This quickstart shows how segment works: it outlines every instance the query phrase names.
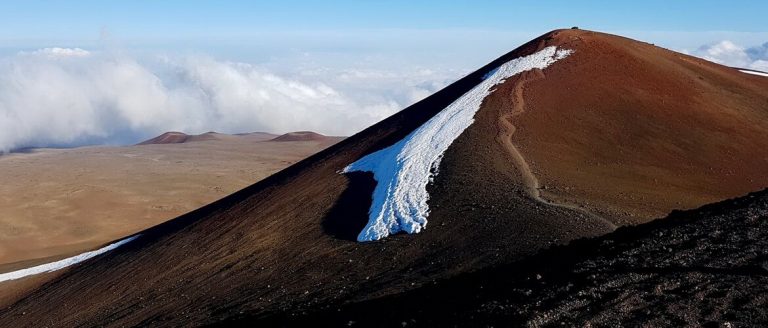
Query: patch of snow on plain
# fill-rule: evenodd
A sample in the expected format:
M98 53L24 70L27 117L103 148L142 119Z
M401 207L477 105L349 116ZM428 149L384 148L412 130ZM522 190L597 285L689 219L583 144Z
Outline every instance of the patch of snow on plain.
M558 50L553 45L531 55L514 59L502 65L485 76L483 81L394 145L370 154L343 168L342 173L356 172L372 172L377 183L373 193L373 199L369 214L369 221L356 239L361 242L378 240L396 232L418 233L426 227L429 210L427 203L429 197L426 187L436 173L443 154L458 136L474 122L474 115L479 109L483 100L492 92L492 88L517 74L534 69L543 69L560 59L567 57L573 51L565 49Z
M56 271L64 268L84 261L115 249L135 239L140 235L136 235L106 246L100 249L84 253L57 261L7 273L0 274L0 282L18 279L37 274Z
M756 71L744 70L740 70L741 72L749 74L761 76L768 77L768 73L760 72Z

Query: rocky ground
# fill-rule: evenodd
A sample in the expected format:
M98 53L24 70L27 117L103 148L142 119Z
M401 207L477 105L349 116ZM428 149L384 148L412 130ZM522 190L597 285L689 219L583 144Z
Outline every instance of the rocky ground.
M330 307L315 313L275 315L261 319L270 324L291 326L309 324L324 326L486 326L490 327L523 326L535 327L552 326L644 326L648 327L667 326L742 327L768 326L768 190L706 206L696 210L674 212L666 218L638 226L621 228L607 236L574 242L567 246L556 247L526 260L442 281L402 294L359 303Z

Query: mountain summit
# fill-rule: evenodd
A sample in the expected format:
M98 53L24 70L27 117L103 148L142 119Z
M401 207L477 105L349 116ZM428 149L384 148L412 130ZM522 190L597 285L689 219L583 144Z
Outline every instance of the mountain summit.
M690 208L768 187L768 83L768 79L626 38L583 30L557 30L536 38L420 102L310 158L215 203L145 231L117 249L58 272L0 312L0 326L167 325L227 323L332 308L340 304L395 294L465 273L521 259L553 245L609 233L619 226L647 222L676 208Z

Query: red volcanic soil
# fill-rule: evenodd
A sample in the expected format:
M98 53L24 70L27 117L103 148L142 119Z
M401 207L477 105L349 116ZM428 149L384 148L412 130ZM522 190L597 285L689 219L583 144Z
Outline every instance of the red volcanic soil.
M768 79L743 73L734 69L625 38L585 31L564 31L553 36L575 53L539 75L525 74L504 84L487 100L489 107L497 107L503 116L513 104L523 104L524 112L508 119L517 129L511 139L519 148L542 185L544 197L586 207L620 224L645 222L675 209L691 208L768 187L768 157L765 150L768 144L768 101Z
M271 140L272 141L280 142L289 141L320 141L325 140L329 137L314 132L308 131L301 131L297 132L292 132L281 135Z
M624 38L581 30L560 30L537 38L407 109L291 167L219 201L141 233L141 237L119 249L69 269L0 312L0 326L113 326L206 324L292 314L405 292L436 281L520 260L551 246L612 232L615 225L647 221L670 208L698 206L711 199L733 197L768 185L768 88L768 81L725 67ZM416 235L397 235L374 243L357 243L353 239L366 222L374 183L371 173L337 174L341 169L365 155L394 144L479 83L484 75L506 62L549 46L568 48L576 52L542 71L537 70L506 80L482 105L473 123L446 151L433 184L428 186L430 212L428 229Z

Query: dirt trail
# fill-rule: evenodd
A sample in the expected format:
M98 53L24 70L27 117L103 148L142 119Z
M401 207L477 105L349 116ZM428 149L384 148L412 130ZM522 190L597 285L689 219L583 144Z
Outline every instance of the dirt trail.
M579 206L571 204L560 203L542 198L540 190L540 183L520 151L512 141L512 136L517 128L510 122L513 118L525 112L525 103L523 95L524 87L529 81L544 78L544 73L537 68L532 71L523 73L519 79L514 89L513 98L513 110L511 113L501 116L499 120L500 129L497 138L503 147L507 150L520 172L523 184L529 196L535 200L543 204L577 211L597 220L614 230L618 227L615 224L606 219L591 212Z

